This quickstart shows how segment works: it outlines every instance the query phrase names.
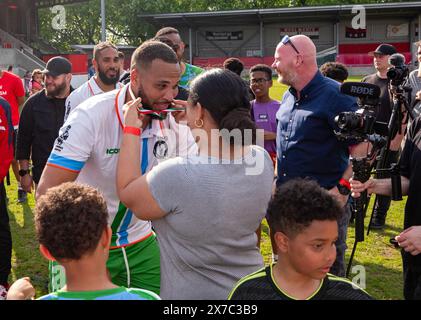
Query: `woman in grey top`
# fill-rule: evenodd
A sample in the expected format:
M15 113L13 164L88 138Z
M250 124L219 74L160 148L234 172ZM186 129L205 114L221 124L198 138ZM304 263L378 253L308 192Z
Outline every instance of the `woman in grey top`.
M165 161L143 176L140 172L139 138L132 134L125 134L121 148L117 176L117 188L120 199L138 218L152 220L161 250L161 298L166 299L226 299L233 286L239 279L263 266L263 259L256 245L257 239L255 232L264 216L270 199L273 177L273 166L270 158L264 149L253 144L256 131L250 115L250 105L248 99L248 89L240 77L230 71L215 69L198 76L192 83L189 99L186 105L186 112L176 115L177 120L186 121L197 141L199 153L186 159L178 158ZM142 116L135 111L140 102L136 101L128 104L125 119L125 126L140 128Z

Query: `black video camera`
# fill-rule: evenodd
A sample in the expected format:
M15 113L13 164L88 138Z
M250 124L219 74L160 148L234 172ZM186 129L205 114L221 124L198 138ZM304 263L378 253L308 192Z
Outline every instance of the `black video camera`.
M406 82L409 75L409 69L405 64L405 57L401 54L394 54L389 57L389 64L393 66L389 68L387 72L387 78L389 79L392 86L400 86Z
M365 140L368 136L376 133L382 136L387 135L387 123L376 122L377 109L379 104L380 88L373 84L357 82L347 82L342 84L340 89L341 93L358 98L358 103L359 109L354 112L342 112L334 119L340 130L336 134L339 139L344 140L351 139L360 142Z

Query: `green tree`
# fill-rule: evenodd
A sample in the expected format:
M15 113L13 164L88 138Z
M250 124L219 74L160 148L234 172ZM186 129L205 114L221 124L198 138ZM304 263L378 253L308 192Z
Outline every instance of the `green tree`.
M349 0L345 1L331 0L235 0L228 1L224 0L133 0L129 1L117 0L106 0L106 18L107 38L113 42L137 46L146 39L154 35L155 31L154 27L142 21L138 18L140 14L151 13L159 13L205 11L212 11L242 9L257 9L296 6L305 6L347 4L381 3L388 2L399 2L405 0ZM66 28L62 30L56 30L51 26L54 15L50 9L40 9L39 14L40 36L47 42L61 51L71 51L71 44L95 44L101 40L101 29L100 0L92 0L88 2L66 6Z

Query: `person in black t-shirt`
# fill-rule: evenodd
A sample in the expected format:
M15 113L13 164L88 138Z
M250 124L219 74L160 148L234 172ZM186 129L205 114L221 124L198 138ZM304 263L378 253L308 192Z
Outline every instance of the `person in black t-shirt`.
M380 105L376 117L376 121L388 124L392 111L392 100L389 91L389 81L387 77L388 68L392 66L388 62L390 55L397 53L396 49L393 45L387 44L382 44L377 47L375 51L370 52L369 55L373 56L373 61L376 73L367 76L361 81L368 83L377 85L380 89ZM387 212L390 206L391 198L388 196L379 196L377 203L374 209L373 218L371 228L376 229L380 229L384 228ZM403 135L398 134L390 146L390 152L384 168L390 168L390 164L398 162L399 154L399 150L403 137ZM384 178L388 177L388 173L382 175L378 174L378 178ZM376 165L377 169L381 169L379 160Z
M407 232L410 227L421 225L421 128L421 118L416 118L412 123L407 136L400 160L400 169L402 188L402 195L408 195L405 208L404 227ZM402 252L404 279L404 298L410 300L421 300L421 254L411 255L416 252L413 246L408 246L404 239L405 231L395 238L405 250ZM391 195L392 191L391 179L371 179L364 183L351 180L351 184L353 197L359 197L361 193L365 190L369 193L373 193L383 195Z
M334 276L328 273L336 258L336 250L335 243L338 237L338 228L337 221L343 213L343 209L337 200L326 190L322 188L314 181L300 178L289 181L279 187L269 204L267 217L278 255L278 261L243 278L239 281L229 295L228 300L368 300L372 299L369 294L346 279Z

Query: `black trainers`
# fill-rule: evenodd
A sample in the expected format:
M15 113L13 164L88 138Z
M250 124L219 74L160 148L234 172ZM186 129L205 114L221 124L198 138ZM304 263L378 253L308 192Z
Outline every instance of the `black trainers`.
M385 226L385 217L374 216L370 227L372 228L370 229L383 229Z
M27 192L22 189L18 189L18 203L23 203L27 201Z
M349 223L350 225L354 224L355 220L355 214L353 210L351 210L351 214L350 216Z

